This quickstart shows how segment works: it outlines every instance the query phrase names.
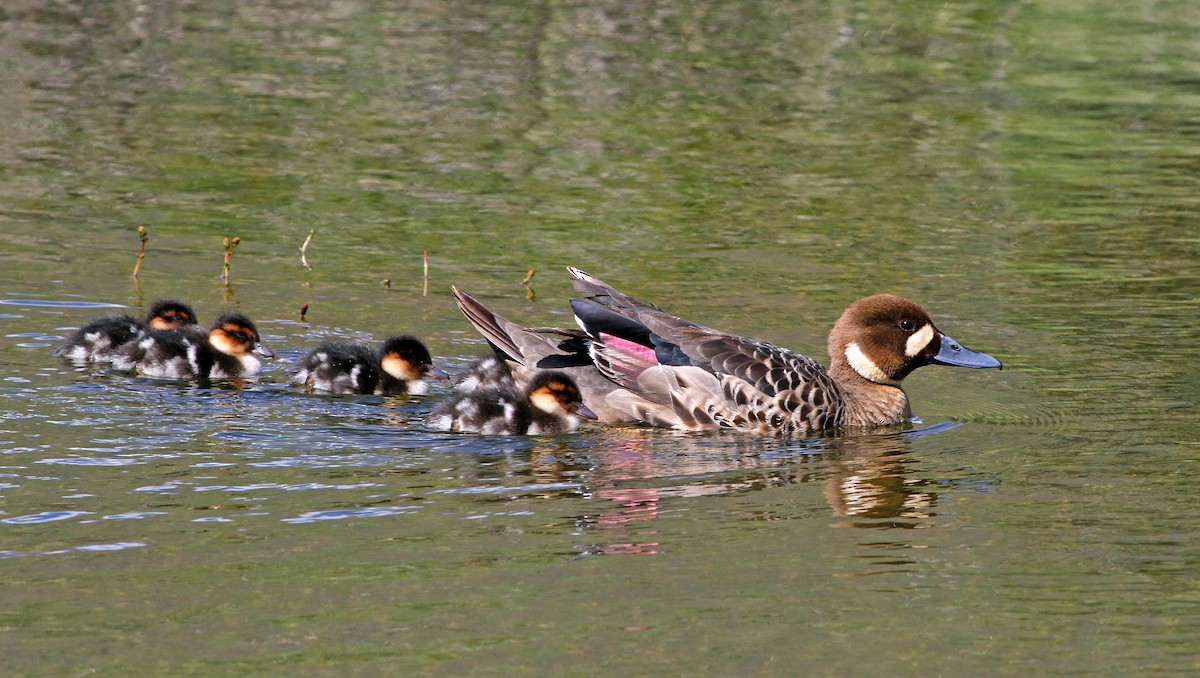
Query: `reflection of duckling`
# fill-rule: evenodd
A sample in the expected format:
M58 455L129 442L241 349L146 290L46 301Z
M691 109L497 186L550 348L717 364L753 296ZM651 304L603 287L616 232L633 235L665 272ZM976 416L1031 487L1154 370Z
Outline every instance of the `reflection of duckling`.
M111 362L116 352L120 347L144 336L150 331L172 329L196 324L197 320L193 310L184 303L164 298L155 302L150 308L144 320L127 315L100 317L88 323L68 337L56 351L55 355L77 363L93 362Z
M566 432L577 427L582 419L596 419L595 415L583 403L579 389L570 377L558 371L543 371L534 376L523 393L503 388L487 388L457 395L433 409L427 420L430 425L438 429L491 434L538 434Z
M364 344L345 342L330 342L313 349L300 360L293 372L293 383L304 385L306 389L341 394L367 394L388 395L409 393L421 395L429 391L428 383L423 380L425 376L441 380L448 378L445 372L433 365L431 355L422 342L412 336L397 336L387 339L377 352Z
M228 378L253 376L259 373L262 365L256 356L273 357L273 353L261 344L258 331L253 322L240 313L225 313L218 318L211 329L207 331L195 326L149 332L145 337L125 345L113 359L114 368L135 370L142 376L179 379L194 378Z

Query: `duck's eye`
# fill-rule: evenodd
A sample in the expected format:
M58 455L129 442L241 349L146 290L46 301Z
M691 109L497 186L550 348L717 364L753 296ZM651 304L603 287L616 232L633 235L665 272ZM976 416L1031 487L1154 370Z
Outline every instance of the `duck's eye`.
M910 332L915 329L915 324L912 320L908 319L900 320L899 326L903 331Z

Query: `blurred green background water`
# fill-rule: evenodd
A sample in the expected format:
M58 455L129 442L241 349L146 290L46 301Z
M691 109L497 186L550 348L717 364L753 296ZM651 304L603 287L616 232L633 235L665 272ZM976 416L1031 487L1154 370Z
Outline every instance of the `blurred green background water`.
M1015 674L1191 672L1200 660L1200 554L1196 500L1200 165L1200 9L1186 2L696 2L668 3L68 2L17 0L0 9L0 552L0 664L6 675L463 673L585 675L598 673ZM824 333L846 304L865 293L896 292L926 305L943 331L1006 362L1003 373L921 370L906 385L928 430L807 442L621 428L526 440L436 434L418 424L433 399L319 398L286 388L287 363L321 339L417 332L451 370L486 350L451 303L449 285L467 288L510 318L533 325L565 324L568 263L699 322L775 341L824 360ZM98 314L82 301L141 307L162 295L192 300L204 320L233 305L255 318L281 359L248 388L173 385L63 366L49 355L60 336ZM231 287L221 285L222 238L237 235ZM139 281L130 280L141 224L151 233Z

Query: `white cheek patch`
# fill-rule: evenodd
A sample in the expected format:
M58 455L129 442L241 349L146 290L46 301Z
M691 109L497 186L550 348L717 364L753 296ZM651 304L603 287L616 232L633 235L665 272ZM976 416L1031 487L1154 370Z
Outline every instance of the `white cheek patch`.
M914 357L919 354L927 347L934 337L935 332L932 325L927 323L919 330L909 337L906 343L905 352L906 356L910 358Z
M871 359L866 356L857 343L850 343L845 350L845 355L852 368L862 377L876 383L895 385L899 383L889 378Z

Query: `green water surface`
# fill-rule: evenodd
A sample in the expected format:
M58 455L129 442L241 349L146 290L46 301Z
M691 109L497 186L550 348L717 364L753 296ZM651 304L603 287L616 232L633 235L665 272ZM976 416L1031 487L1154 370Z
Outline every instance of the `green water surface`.
M1200 379L1200 6L1186 2L408 2L15 0L0 8L0 666L2 675L1159 675L1200 671ZM434 433L419 422L447 386L426 398L320 397L287 387L288 365L318 341L418 333L450 372L488 350L455 309L449 285L460 285L518 323L568 325L569 264L696 321L789 346L824 361L825 332L847 304L865 293L896 292L924 304L944 332L1005 362L1003 372L924 368L905 383L922 423L907 430L811 441L681 434L626 425L530 439ZM65 334L116 304L136 313L164 295L191 301L205 322L227 307L250 314L279 358L250 383L178 384L59 363L50 353ZM228 287L221 282L224 237L239 236ZM140 224L150 233L139 279L132 280Z

